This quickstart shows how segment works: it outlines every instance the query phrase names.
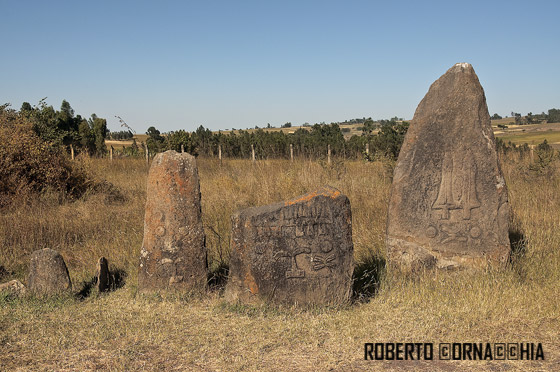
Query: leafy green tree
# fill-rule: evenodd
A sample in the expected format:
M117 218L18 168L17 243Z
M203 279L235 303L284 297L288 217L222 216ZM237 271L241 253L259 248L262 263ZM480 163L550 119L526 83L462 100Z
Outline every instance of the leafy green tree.
M493 120L497 120L502 119L502 115L501 117L500 115L496 113L490 118Z
M370 135L374 129L375 127L374 122L371 117L370 117L363 122L362 131L362 135Z
M95 153L100 156L104 155L108 151L105 144L105 140L108 132L106 119L99 118L96 114L92 114L89 123L92 132L94 137L95 147Z
M58 129L57 114L53 107L47 105L45 99L42 99L37 106L32 109L28 114L33 126L33 130L40 138L54 147L61 147L64 141L66 134Z
M33 108L29 102L23 102L20 111L22 113L28 113L32 111L33 109Z
M146 144L150 153L154 154L161 151L162 148L165 140L163 136L161 136L160 131L155 128L154 126L150 126L147 131L146 134L150 137L146 140Z
M560 110L558 109L553 108L548 110L548 117L547 122L550 123L560 123Z
M179 130L168 134L165 138L165 146L164 146L166 150L174 150L180 153L182 144L185 152L192 153L193 149L193 145L191 139L191 137L189 133L183 130Z
M531 164L530 169L540 174L550 174L551 170L551 164L555 157L555 152L553 148L548 143L546 139L540 144L536 146L535 153L536 157L535 158L533 164Z
M96 148L95 140L95 136L87 120L82 120L79 125L78 130L80 147L81 147L90 155L94 155Z
M77 140L78 128L79 124L82 120L80 116L76 117L74 111L70 105L65 99L62 102L60 111L56 112L57 127L57 131L63 136L62 140L64 145L74 144Z
M404 138L409 126L408 122L395 123L394 121L382 121L383 123L378 134L373 137L371 142L373 146L369 150L378 155L394 159L398 157Z
M28 102L24 102L21 107L20 114L27 119L32 125L33 130L39 138L49 144L51 147L59 149L69 145L73 145L77 148L83 147L86 152L92 155L96 154L102 155L106 150L104 141L108 132L107 127L106 120L99 118L94 114L91 119L84 124L84 120L80 115L76 115L69 102L63 99L59 112L55 110L52 106L47 105L45 97L37 105L32 107Z
M204 128L201 124L197 129L192 135L192 140L195 145L193 150L195 155L202 154L208 156L213 156L214 139L213 134L211 130Z

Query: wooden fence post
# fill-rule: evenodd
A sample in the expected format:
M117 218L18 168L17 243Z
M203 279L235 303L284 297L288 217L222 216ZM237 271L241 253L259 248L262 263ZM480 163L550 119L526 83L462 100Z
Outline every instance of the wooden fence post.
M111 144L110 149L110 160L113 161L113 147Z
M255 145L251 144L252 156L252 161L254 164L255 160L255 151L254 146Z
M144 144L145 149L146 161L147 165L149 165L149 150L147 144Z
M366 145L365 149L366 155L369 155L369 143L366 143Z
M220 164L222 164L222 153L221 144L219 144L218 147L218 155Z
M71 156L71 160L74 160L75 156L74 155L74 149L73 144L70 144Z
M292 164L294 160L293 151L293 144L290 144L290 157Z
M530 145L530 157L532 163L534 160L534 145Z
M184 146L185 145L181 144L181 153L184 153Z
M328 144L327 155L328 155L327 160L327 164L330 165L331 163L331 148L330 144Z

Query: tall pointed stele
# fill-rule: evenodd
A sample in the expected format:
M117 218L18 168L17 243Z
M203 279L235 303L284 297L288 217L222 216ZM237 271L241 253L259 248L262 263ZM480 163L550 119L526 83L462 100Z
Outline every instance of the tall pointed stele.
M509 208L507 190L499 165L484 91L472 66L467 63L457 63L433 84L417 108L401 149L394 173L388 213L387 237L388 257L391 266L405 272L436 268L443 269L479 268L491 266L503 266L509 257L510 247L508 234L509 220Z
M206 288L207 278L207 253L205 245L205 237L201 217L201 204L199 180L196 160L191 154L169 151L156 155L150 167L147 182L147 198L145 211L144 238L140 256L138 279L139 291L174 290L182 292L201 291Z

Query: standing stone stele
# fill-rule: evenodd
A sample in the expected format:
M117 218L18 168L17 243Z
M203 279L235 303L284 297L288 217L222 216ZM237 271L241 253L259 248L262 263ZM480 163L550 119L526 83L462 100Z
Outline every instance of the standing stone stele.
M61 293L71 291L72 286L67 267L63 258L57 251L47 248L32 252L29 270L28 283L28 288L30 292L39 295L48 295Z
M170 289L182 291L201 290L206 289L207 275L207 253L205 245L205 237L201 217L201 205L199 179L195 158L191 154L169 151L156 155L150 168L147 181L147 198L146 202L143 245L141 249L138 282L140 291Z
M97 280L97 288L99 293L108 291L110 288L110 274L109 270L108 261L105 257L101 257L98 261L96 270Z
M472 66L467 63L458 63L451 68L431 86L428 92L417 108L403 143L394 173L388 212L387 239L389 264L406 272L435 268L443 269L480 268L490 265L501 266L507 261L510 251L508 232L509 222L509 207L506 185L500 169L484 91Z
M232 226L230 268L230 276L225 292L226 301L252 303L260 301L287 304L341 304L350 300L353 265L352 222L350 203L347 197L334 188L325 187L289 201L271 205L246 209L237 213L232 216Z

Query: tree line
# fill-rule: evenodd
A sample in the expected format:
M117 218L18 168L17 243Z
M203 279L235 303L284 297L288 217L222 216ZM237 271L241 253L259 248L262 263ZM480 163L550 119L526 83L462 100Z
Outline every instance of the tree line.
M28 121L31 122L33 130L37 135L41 139L55 148L59 148L72 146L79 151L84 151L91 155L102 156L108 151L104 143L108 133L107 123L106 119L101 118L93 113L89 119L76 114L68 101L63 100L59 111L46 104L44 98L35 106L31 106L28 102L24 102L21 107L19 114Z
M526 113L528 114L522 117L521 113L511 112L510 116L514 119L514 123L517 125L533 124L548 123L560 123L560 109L553 108L548 110L548 113L543 112L540 114L533 114L532 112ZM496 113L490 118L493 120L498 120L503 118Z
M326 156L327 147L330 146L332 156L345 158L380 157L396 158L408 127L408 123L400 121L396 118L375 122L370 118L362 120L361 135L346 140L338 123L309 125L289 133L282 131L266 131L260 128L253 131L240 130L227 133L215 132L201 126L193 132L182 130L170 132L163 135L153 126L148 129L146 145L151 154L168 150L185 151L198 156L214 157L221 150L223 157L238 158L250 158L254 147L257 158L290 158L291 148L295 156L310 158L321 158ZM107 127L107 120L94 114L87 118L75 113L69 102L63 99L59 111L46 103L46 99L42 99L36 106L24 101L19 111L11 110L30 124L34 133L52 148L69 152L71 147L77 152L84 152L92 156L104 156L107 152L105 139L124 140L133 140L133 145L123 149L124 155L140 155L144 153L130 130L115 132L110 132ZM369 154L365 154L366 144L369 148ZM378 133L374 133L375 128L379 129Z
M379 157L396 158L398 154L408 127L408 122L398 122L394 119L381 121L375 124L371 118L364 122L361 135L355 135L346 141L338 123L312 125L309 129L300 128L290 133L282 131L266 131L262 129L257 129L250 132L246 130L240 130L230 133L214 132L202 126L192 133L182 130L171 132L163 135L153 126L148 129L146 144L150 153L155 153L170 150L185 151L198 156L214 157L221 151L222 156L234 158L251 158L253 147L257 158L290 158L292 148L294 156L310 158L321 158L326 156L327 148L330 146L332 156L346 158ZM134 152L134 149L125 149L125 152ZM378 132L374 134L374 128L379 128ZM369 151L366 155L366 144Z
M153 125L146 133L148 137L145 144L151 154L168 150L185 151L198 156L215 157L221 151L222 156L233 158L250 158L254 149L257 158L290 158L291 150L296 157L315 158L322 158L326 156L326 149L330 147L332 157L373 159L381 157L396 159L408 128L408 123L396 117L375 122L371 118L355 119L345 122L360 123L361 135L355 135L347 140L343 136L345 128L341 128L339 123L308 125L293 131L289 122L282 126L286 131L269 131L258 128L252 131L238 130L225 133L220 131L214 132L201 126L193 132L182 130L170 132L162 135ZM130 130L125 131L111 132L107 129L107 121L93 113L88 119L76 114L68 101L63 100L59 110L56 110L42 99L36 106L31 106L27 101L23 103L18 114L30 122L36 135L54 148L68 149L71 145L74 150L96 156L104 156L107 152L105 139L122 140L134 139L132 145L123 149L124 155L139 155L144 154ZM560 122L560 110L552 108L546 113L535 115L529 113L525 116L511 112L517 124L526 124L538 122ZM506 146L498 141L498 148L504 151ZM494 114L493 119L499 119L500 115ZM514 150L521 151L527 150L520 148Z

